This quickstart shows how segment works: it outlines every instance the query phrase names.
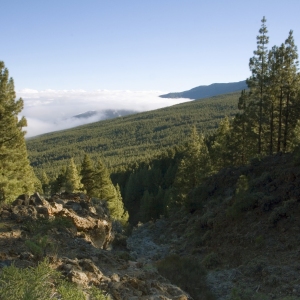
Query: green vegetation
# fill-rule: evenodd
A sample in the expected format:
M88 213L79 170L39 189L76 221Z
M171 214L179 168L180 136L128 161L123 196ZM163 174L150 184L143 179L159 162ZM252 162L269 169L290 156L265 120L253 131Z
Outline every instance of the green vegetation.
M87 192L89 196L97 198L106 201L110 212L110 216L116 221L121 222L124 226L128 220L128 214L124 209L124 205L119 186L118 185L114 186L111 180L109 172L102 160L98 159L98 160L95 166L93 166L92 162L88 155L85 155L84 160L81 167L81 174L82 176L81 181L83 185L83 189Z
M45 300L52 299L54 295L64 300L86 300L85 293L89 295L89 299L94 300L108 300L108 297L104 296L102 292L94 287L84 291L75 285L61 278L61 274L50 267L49 263L45 260L40 262L37 267L21 269L17 268L13 265L9 267L4 267L0 275L0 299L3 300L9 299L28 300Z
M0 201L9 202L14 200L17 195L28 192L32 192L36 189L40 189L40 185L29 163L24 137L25 132L21 131L26 124L26 119L23 117L18 121L18 115L23 109L23 99L16 100L16 95L14 89L14 82L12 78L9 78L9 73L2 61L0 61Z
M76 164L80 165L86 152L95 162L100 155L112 172L123 170L137 163L150 160L168 149L184 143L189 135L192 127L196 126L198 132L205 134L212 132L216 129L220 120L226 116L232 116L238 111L236 105L240 93L231 93L197 101L193 101L157 110L137 114L110 120L106 120L62 131L47 134L26 140L31 163L41 177L42 171L46 172L49 178L55 177L59 174L61 167L67 165L67 161L73 157Z
M31 162L41 179L41 186L37 181L28 162L22 129L25 124L24 118L18 121L17 114L22 110L22 100L15 101L13 81L8 79L8 72L0 62L0 200L9 202L19 194L32 191L36 188L43 188L44 193L84 191L95 201L106 200L112 219L123 224L143 222L178 213L178 229L187 241L199 248L214 243L214 237L225 225L238 224L250 217L251 211L255 210L257 220L264 216L269 227L276 227L284 219L285 223L292 222L294 209L298 209L299 192L295 187L299 186L300 138L300 80L297 51L291 30L284 44L267 49L268 41L266 22L264 17L257 39L257 47L249 64L252 75L247 80L249 90L191 102L163 109L95 123L64 131L44 135L27 141ZM68 283L58 280L57 274L42 263L35 269L24 269L18 273L14 267L6 268L0 275L0 299L41 299L36 289L29 289L34 279L44 296L55 287L62 299L83 299L83 292ZM172 256L158 262L158 271L188 292L196 299L213 299L205 285L205 268L212 269L222 266L218 243L210 252L205 252L200 261L186 257ZM63 218L56 221L44 220L25 224L25 228L34 233L34 237L25 243L38 260L43 257L49 243L46 232L54 226L70 226ZM251 236L254 249L261 250L267 242L265 232ZM187 225L190 221L180 224L180 217L187 211L194 215L192 231ZM289 170L281 174L285 162L282 153L291 158ZM241 299L242 290L232 289L232 299ZM97 290L92 289L91 299L104 299ZM21 287L12 291L11 285L17 277ZM223 243L231 243L229 248L238 241L231 239ZM44 282L36 280L37 276L44 277ZM238 256L235 262L240 265Z
M33 255L34 255L36 259L40 259L46 256L47 248L49 248L52 246L48 239L48 236L44 236L38 235L33 238L33 239L25 241L25 244Z
M187 292L196 300L201 299L206 300L210 300L215 299L207 287L205 278L206 272L201 263L193 258L185 257L181 257L177 255L172 255L158 262L157 265L158 271L172 282Z

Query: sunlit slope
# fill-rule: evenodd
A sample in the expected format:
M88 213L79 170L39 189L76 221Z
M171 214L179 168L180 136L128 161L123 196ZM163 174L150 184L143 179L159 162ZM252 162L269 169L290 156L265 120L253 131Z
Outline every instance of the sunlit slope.
M165 108L118 118L110 120L106 120L77 127L70 129L43 135L27 140L27 145L31 163L37 170L42 168L50 173L54 173L64 164L66 159L73 157L78 164L83 156L84 152L90 153L92 157L101 155L110 166L114 168L127 165L154 155L163 149L183 143L187 137L193 125L197 127L199 131L205 134L215 129L219 121L225 116L233 116L237 111L237 104L240 92L216 96L211 98L193 101Z

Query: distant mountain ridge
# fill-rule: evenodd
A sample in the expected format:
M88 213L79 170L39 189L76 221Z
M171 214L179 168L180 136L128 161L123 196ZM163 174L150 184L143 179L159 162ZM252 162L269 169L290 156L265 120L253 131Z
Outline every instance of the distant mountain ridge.
M74 116L71 118L80 119L86 119L99 115L99 120L111 119L114 118L130 115L136 113L138 113L138 111L130 110L123 110L105 109L107 110L98 111L92 110L94 111L88 111Z
M206 98L223 94L235 92L241 90L246 89L248 88L245 80L243 81L227 83L214 83L210 85L205 85L199 86L189 90L181 92L168 93L168 94L161 95L158 97L165 98L187 98L195 100L198 99Z

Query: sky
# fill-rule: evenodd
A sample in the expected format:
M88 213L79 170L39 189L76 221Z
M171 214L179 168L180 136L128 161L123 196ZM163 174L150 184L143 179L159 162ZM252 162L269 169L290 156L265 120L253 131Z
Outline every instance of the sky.
M49 113L46 121L51 125L60 115L67 116L85 112L93 101L95 111L101 107L114 108L121 103L128 104L128 110L133 103L139 109L149 109L176 104L156 97L162 93L184 91L200 85L208 85L212 83L234 82L243 80L250 76L248 65L249 59L256 48L256 40L262 17L266 17L270 40L270 46L279 45L287 38L289 30L293 28L296 45L300 43L300 0L294 0L204 0L153 0L149 1L133 0L50 0L46 1L34 0L0 0L2 30L1 35L0 60L3 60L15 82L16 95L24 97L25 107L24 112L27 119L45 122L45 118L38 115L39 107L42 116L46 106ZM32 131L33 125L29 120L28 136L38 133Z

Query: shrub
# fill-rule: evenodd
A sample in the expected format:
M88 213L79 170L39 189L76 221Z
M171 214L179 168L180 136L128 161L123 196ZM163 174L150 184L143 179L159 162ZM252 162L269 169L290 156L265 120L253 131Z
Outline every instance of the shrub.
M14 266L6 267L2 269L2 273L0 275L0 299L17 299L24 300L22 299L35 300L48 300L53 292L51 283L54 280L58 279L58 274L53 270L49 266L45 260L35 268L19 269Z
M220 260L217 254L213 252L212 252L208 254L207 254L202 261L202 263L207 269L211 269L215 268L220 265Z
M79 287L74 284L70 283L63 279L61 279L61 275L58 271L51 269L47 260L44 260L38 264L38 266L34 268L19 269L13 265L8 267L4 267L0 275L0 299L7 300L5 299L32 300L47 300L56 298L54 299L71 300L86 300L85 294L89 295L89 300L109 300L100 290L94 287L84 291Z
M211 293L206 285L206 271L198 260L194 258L188 257L181 257L177 255L172 255L162 260L157 263L157 269L163 276L167 278L173 283L177 285L181 288L187 292L196 300L200 299L207 300L211 300L215 298Z
M263 197L263 193L258 192L256 193L248 193L244 194L241 196L235 197L235 201L234 201L233 205L228 208L226 213L227 217L229 217L233 219L237 219L243 215L240 213L250 210L254 208L258 205L258 201Z
M25 244L31 252L37 259L41 259L42 257L46 255L46 251L48 247L51 248L53 246L48 239L48 236L45 236L37 235L31 240L27 240L26 239Z

